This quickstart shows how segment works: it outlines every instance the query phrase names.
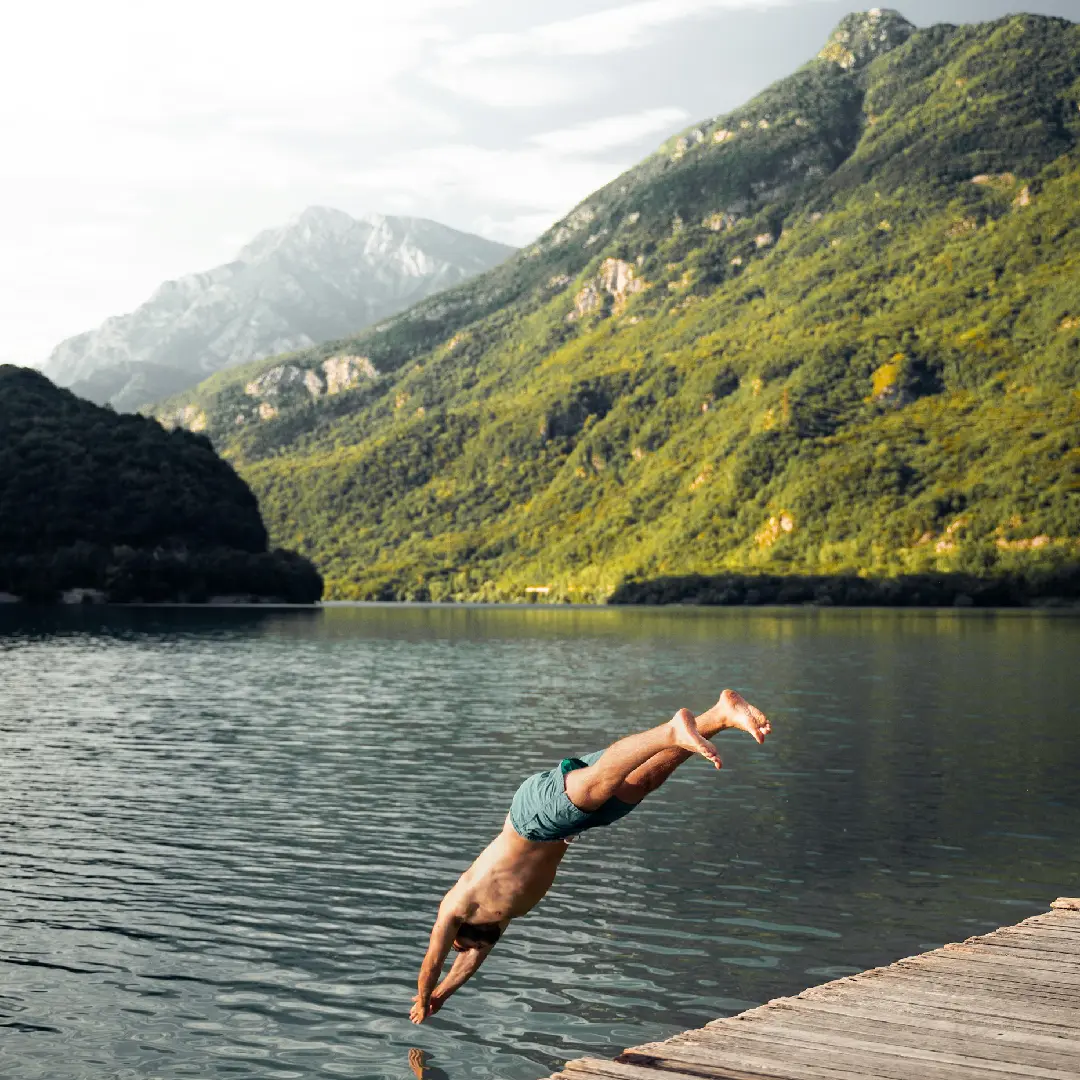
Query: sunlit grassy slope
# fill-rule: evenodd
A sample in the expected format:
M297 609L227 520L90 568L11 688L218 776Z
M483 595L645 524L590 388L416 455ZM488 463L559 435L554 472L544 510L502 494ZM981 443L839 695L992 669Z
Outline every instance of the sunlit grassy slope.
M1080 530L1080 27L1062 20L1022 15L983 25L916 30L892 12L848 17L820 56L737 111L691 128L595 195L509 263L348 341L222 373L156 412L206 430L257 492L274 542L307 553L323 570L332 597L519 599L528 586L550 586L549 598L603 600L625 579L721 570L889 575L925 569L994 573L1076 559ZM303 381L352 356L351 388L332 394Z

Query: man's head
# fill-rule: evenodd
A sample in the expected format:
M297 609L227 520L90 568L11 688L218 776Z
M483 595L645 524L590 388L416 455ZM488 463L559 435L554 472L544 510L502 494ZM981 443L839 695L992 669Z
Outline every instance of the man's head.
M454 949L461 952L477 949L489 951L499 939L502 933L502 929L498 923L471 923L465 922L459 927L453 944Z

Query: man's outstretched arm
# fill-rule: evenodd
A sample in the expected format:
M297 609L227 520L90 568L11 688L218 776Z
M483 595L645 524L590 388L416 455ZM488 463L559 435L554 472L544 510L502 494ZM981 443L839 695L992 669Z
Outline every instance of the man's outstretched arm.
M458 954L449 972L433 991L430 1000L429 1015L434 1015L442 1006L450 996L475 974L491 950L487 948L472 948Z
M438 981L446 958L464 918L444 899L431 933L428 947L418 976L418 990L410 1016L414 1023L419 1023L431 1013L431 997Z

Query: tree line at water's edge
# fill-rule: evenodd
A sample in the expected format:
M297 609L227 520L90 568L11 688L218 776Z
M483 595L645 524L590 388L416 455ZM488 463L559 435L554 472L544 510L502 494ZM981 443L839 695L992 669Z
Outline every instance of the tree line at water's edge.
M165 431L156 421L137 415L119 415L58 388L37 371L2 364L0 368L0 592L30 602L51 602L63 597L129 602L202 602L218 597L312 603L322 595L322 579L308 559L285 550L271 551L255 497L230 465L218 457L207 439L182 430Z
M862 25L847 23L847 40L738 110L690 129L601 191L507 264L352 339L223 373L157 414L197 420L256 492L273 539L314 559L333 597L359 599L600 601L827 602L1023 603L1075 597L1080 532L1080 32L1064 20L1019 16L980 26L915 29L889 22L890 49L851 60ZM333 396L305 391L304 373L342 354L370 360L376 374Z

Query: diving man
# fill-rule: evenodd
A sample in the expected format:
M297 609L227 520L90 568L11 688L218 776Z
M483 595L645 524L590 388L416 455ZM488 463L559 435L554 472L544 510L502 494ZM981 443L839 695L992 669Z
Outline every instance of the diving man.
M565 758L558 767L529 776L518 788L502 830L447 893L441 903L420 973L410 1019L417 1024L438 1012L447 999L477 971L511 920L529 912L549 890L571 840L584 830L610 824L628 814L688 759L698 753L719 769L723 763L709 739L726 728L747 731L760 745L772 729L766 716L735 692L726 689L712 708L696 717L687 709L680 709L668 722L617 741L604 750L578 758ZM458 953L450 970L440 982L442 967L452 947Z

